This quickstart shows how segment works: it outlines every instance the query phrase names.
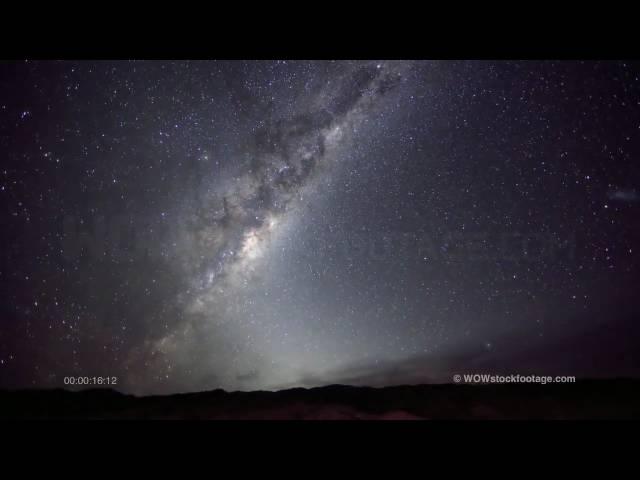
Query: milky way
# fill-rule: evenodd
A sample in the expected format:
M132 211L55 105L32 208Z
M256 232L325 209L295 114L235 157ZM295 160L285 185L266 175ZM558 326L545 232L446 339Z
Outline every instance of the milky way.
M178 233L180 248L173 256L183 276L193 280L184 295L184 320L172 327L171 332L153 345L153 350L183 359L197 343L212 363L220 366L219 352L228 350L219 341L218 327L223 325L226 330L225 342L234 342L241 334L249 338L254 329L248 328L232 309L245 301L235 293L249 284L255 277L260 261L289 215L297 215L297 201L301 200L317 174L330 175L340 159L339 152L380 99L402 82L402 72L406 65L398 62L370 63L347 67L337 75L333 82L307 94L284 112L276 112L273 118L266 118L253 137L245 155L247 162L220 185L214 185L198 206L187 205L184 211L195 212L195 231L186 237ZM234 367L228 367L231 374L236 374ZM203 358L197 358L194 362L201 363ZM187 231L189 227L185 226L180 231Z
M65 376L116 376L119 390L140 394L220 389L271 389L339 383L374 385L449 381L456 372L593 376L639 375L638 289L640 277L639 244L640 66L626 62L364 61L151 61L4 62L0 78L0 126L3 265L0 280L4 302L0 330L0 387L63 387Z

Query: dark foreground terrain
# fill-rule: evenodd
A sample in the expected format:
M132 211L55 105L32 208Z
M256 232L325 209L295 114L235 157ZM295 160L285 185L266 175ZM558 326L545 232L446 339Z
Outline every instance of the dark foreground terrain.
M137 397L106 389L75 392L60 390L45 390L0 391L0 419L366 419L625 419L640 418L640 380L590 380L569 384L537 385L425 385L373 388L336 385L309 389L293 389L274 392L227 392L220 390L198 393L163 396Z

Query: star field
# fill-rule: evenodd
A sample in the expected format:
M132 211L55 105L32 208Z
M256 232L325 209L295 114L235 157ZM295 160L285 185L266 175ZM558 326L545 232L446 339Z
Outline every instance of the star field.
M640 226L640 64L627 62L563 61L27 61L0 64L0 215L3 258L1 270L0 387L61 388L65 376L117 376L119 390L139 394L209 390L255 390L342 383L373 385L451 381L452 374L472 371L599 376L638 375L637 346L631 339L637 332Z

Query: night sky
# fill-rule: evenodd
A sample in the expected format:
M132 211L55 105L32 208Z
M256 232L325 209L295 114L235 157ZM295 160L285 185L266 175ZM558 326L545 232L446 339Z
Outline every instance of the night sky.
M450 382L454 373L563 374L585 377L640 376L640 63L617 61L79 61L4 62L0 64L0 218L2 262L0 270L0 388L62 388L66 376L117 376L120 391L138 394L307 387L336 383L378 386L409 383Z

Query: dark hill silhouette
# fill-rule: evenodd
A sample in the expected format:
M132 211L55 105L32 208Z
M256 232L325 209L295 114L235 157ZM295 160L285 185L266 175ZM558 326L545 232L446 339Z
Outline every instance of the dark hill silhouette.
M585 380L573 384L437 385L400 386L377 388L336 385L307 389L299 388L280 391L228 392L222 390L162 396L137 397L106 389L73 392L62 390L34 390L0 391L0 419L364 419L594 419L623 419L640 418L640 380Z

